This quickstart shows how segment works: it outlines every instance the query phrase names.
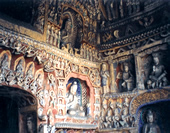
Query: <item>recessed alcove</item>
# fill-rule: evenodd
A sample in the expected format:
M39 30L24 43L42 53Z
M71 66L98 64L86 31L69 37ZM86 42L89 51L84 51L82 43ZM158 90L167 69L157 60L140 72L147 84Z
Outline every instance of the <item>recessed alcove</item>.
M146 120L148 110L151 110L153 113L153 120L156 125L160 128L161 132L162 133L168 133L170 130L170 126L169 128L170 122L170 112L169 114L170 106L170 101L168 100L166 101L162 100L164 101L159 101L149 104L145 105L140 108L139 109L137 115L138 113L138 129L139 133L143 133L144 126L147 122L147 118Z
M37 119L36 112L36 101L32 95L25 91L15 88L13 88L5 86L1 86L0 89L0 107L1 105L0 112L0 133L35 133L37 132L36 129L37 122L36 117ZM31 131L33 132L30 132Z

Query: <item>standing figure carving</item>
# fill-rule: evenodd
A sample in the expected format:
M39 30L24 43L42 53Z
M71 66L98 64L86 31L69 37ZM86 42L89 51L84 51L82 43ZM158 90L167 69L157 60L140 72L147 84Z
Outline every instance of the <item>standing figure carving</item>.
M61 39L62 43L62 47L66 45L66 44L70 44L71 45L70 42L71 44L71 37L70 39L71 36L72 24L70 19L68 19L65 24L65 28L61 31L61 37L62 35ZM70 47L71 47L72 46L70 46Z
M103 62L100 74L101 76L101 83L103 90L103 92L104 94L109 92L109 85L108 84L110 83L108 83L110 75L109 76L109 72L106 67L106 63L105 65Z
M147 82L147 89L159 87L166 86L168 83L168 81L166 77L167 73L165 69L164 64L163 66L160 62L160 58L159 53L154 53L153 55L152 53L154 64L152 67L152 71L149 77L149 80Z
M154 122L154 116L152 111L150 110L148 110L146 117L147 123L143 126L143 130L142 133L161 133L159 126Z

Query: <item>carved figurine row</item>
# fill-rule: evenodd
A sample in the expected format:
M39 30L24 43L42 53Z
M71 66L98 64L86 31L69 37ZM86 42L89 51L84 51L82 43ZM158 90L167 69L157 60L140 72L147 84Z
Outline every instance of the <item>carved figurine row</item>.
M0 46L2 46L13 49L13 53L16 54L22 53L27 57L34 57L34 59L37 59L39 64L42 64L46 62L49 57L57 59L55 58L57 57L51 57L53 56L49 54L44 50L39 50L30 45L32 45L33 41L32 40L28 40L23 43L23 38L17 35L10 35L6 32L2 33L6 35L2 36L0 36ZM79 57L87 59L91 61L99 61L103 58L102 57L101 53L98 53L98 50L88 45L84 44L82 44L80 49L80 54L78 53L79 49L78 51L75 47L75 53L74 53L76 57ZM58 49L59 48L60 40L60 31L52 30L51 29L50 24L47 30L47 42L48 42L53 45L54 43L57 44ZM66 47L64 47L64 50L73 54L73 48L71 51L70 46ZM34 42L37 46L38 44L38 42ZM30 46L24 44L25 43L31 44L29 45Z
M23 53L25 56L30 57L34 57L34 60L37 60L39 64L43 64L44 70L46 72L51 72L55 71L56 76L63 77L64 77L65 74L67 76L69 73L74 72L85 74L89 76L92 80L93 83L93 80L95 85L100 85L100 76L98 70L93 70L90 72L89 68L86 68L82 66L81 67L80 69L79 66L80 65L72 64L69 65L69 61L55 55L52 55L48 53L44 50L43 51L37 50L33 47L24 45L19 41L18 41L13 37L3 37L1 45L3 46L12 48L14 53L16 54ZM89 55L89 52L85 51L82 55L84 55L88 54L88 58L89 57L93 57ZM64 70L65 68L66 70L65 72ZM52 82L52 78L51 81L49 82ZM60 70L61 68L62 70ZM3 40L4 39L6 40Z
M82 44L80 50L80 57L87 59L91 61L99 61L103 58L102 57L101 53L98 52L98 50L92 47L85 44Z
M49 23L47 26L47 31L46 42L50 44L50 45L57 46L55 47L59 48L60 42L60 31L53 26L52 27Z
M123 104L120 100L119 102L114 99L109 100L107 101L105 98L102 104L102 108L101 112L99 128L101 129L108 128L118 128L122 127L125 128L130 127L134 127L135 125L135 118L129 114L129 109L130 99L126 97L124 100L124 102ZM107 102L109 101L109 103Z

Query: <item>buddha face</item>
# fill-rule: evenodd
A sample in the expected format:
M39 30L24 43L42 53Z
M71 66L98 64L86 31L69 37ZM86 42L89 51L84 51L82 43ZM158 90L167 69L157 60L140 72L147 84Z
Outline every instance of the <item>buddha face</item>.
M76 95L77 90L78 86L76 81L74 81L72 86L71 87L71 93L74 95Z
M154 57L154 62L157 66L159 63L159 58L158 57Z
M128 72L129 71L129 67L126 65L124 66L125 72Z
M150 123L154 122L153 121L153 114L148 114L147 117L147 121Z
M106 71L106 64L102 64L102 70L105 71Z

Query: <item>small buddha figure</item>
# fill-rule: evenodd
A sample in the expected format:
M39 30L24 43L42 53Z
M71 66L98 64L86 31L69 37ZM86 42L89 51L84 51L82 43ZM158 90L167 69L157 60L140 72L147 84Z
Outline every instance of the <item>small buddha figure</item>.
M106 120L107 124L107 128L112 128L113 126L113 119L112 121L113 113L113 105L111 101L110 103L110 107L107 112Z
M132 74L129 69L129 65L126 63L124 63L123 79L123 81L122 85L125 90L130 91L133 89L134 85L133 86L134 82L134 79Z
M114 122L114 126L115 128L119 128L120 126L120 121L119 123L120 119L119 110L117 107L114 111L113 122Z
M67 96L67 106L68 110L67 108L67 113L72 116L85 116L85 113L82 106L80 106L79 101L78 95L76 94L77 92L78 86L77 81L74 81L71 86L69 92Z
M152 67L152 72L150 76L149 75L149 80L147 82L147 87L148 89L158 87L166 86L168 83L168 81L166 77L167 73L165 69L164 65L160 64L160 60L159 55L158 53L154 54L153 53L153 57L154 65Z
M28 116L27 119L27 129L28 133L34 133L34 129L33 120L32 116Z
M130 114L129 116L128 108L124 108L123 113L121 116L122 121L121 119L120 123L122 126L123 127L129 127L130 125Z
M155 123L154 122L154 116L152 111L150 110L148 110L146 117L147 122L143 127L143 129L142 133L161 133L159 126Z

